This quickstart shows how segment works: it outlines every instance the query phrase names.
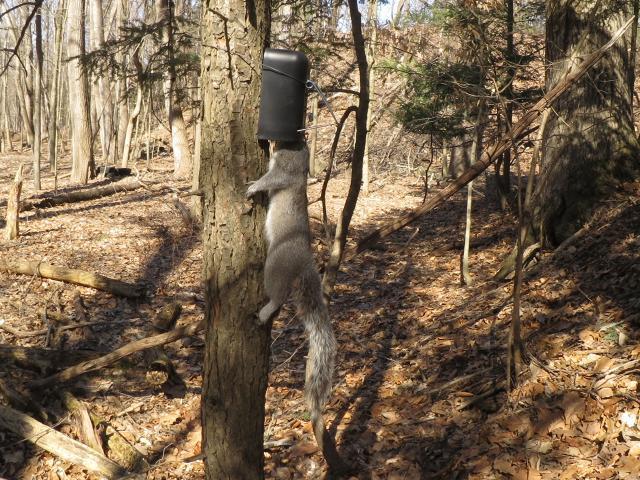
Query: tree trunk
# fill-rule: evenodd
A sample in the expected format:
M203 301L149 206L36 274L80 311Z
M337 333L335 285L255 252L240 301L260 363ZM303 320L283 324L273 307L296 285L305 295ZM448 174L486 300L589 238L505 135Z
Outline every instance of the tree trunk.
M114 128L117 143L115 151L121 155L124 151L125 140L129 117L129 111L127 81L126 77L119 77L116 83L118 122L117 129ZM126 33L122 30L128 18L127 2L124 0L117 0L116 29L116 37L121 40ZM120 64L125 64L124 54L120 51L115 54L116 61Z
M269 31L269 2L262 0L247 2L240 0L209 0L203 7L202 32L202 145L200 175L204 204L204 253L206 345L203 385L203 431L206 477L210 479L264 479L263 462L264 405L269 361L270 328L257 325L256 313L263 302L262 268L265 258L263 235L266 202L248 209L245 194L247 181L259 178L266 170L265 151L259 147L256 139L262 57ZM233 55L220 54L219 46L233 44Z
M142 74L143 72L142 65L139 58L139 50L137 49L131 56L137 75L137 85L136 102L128 120L121 162L121 167L127 167L130 155L134 125L140 113L143 96L142 79Z
M97 95L94 95L96 106L97 118L100 130L100 138L102 150L102 160L103 164L107 164L110 157L112 124L113 124L112 111L111 103L109 98L108 89L109 80L100 74L97 79ZM99 50L104 48L105 42L102 0L91 0L91 42L93 50Z
M318 109L318 105L319 99L314 96L312 102L312 116L311 129L309 133L310 138L309 157L309 173L312 178L319 174L321 169L320 166L317 153L318 125L318 118L319 114Z
M634 128L632 106L632 87L634 78L635 52L631 52L632 38L629 30L614 48L569 92L555 103L554 113L547 123L544 134L544 177L535 202L546 239L556 246L577 231L588 217L597 202L606 196L618 182L637 172L640 166L638 159L639 150ZM595 50L633 15L636 2L631 0L589 1L547 0L547 36L546 45L548 89L559 82L586 54Z
M34 188L36 191L41 190L41 180L40 176L41 160L42 126L41 118L42 110L42 70L43 62L42 39L42 17L39 11L35 16L35 61L33 66L34 74L33 127L34 125L34 141L32 147L33 177L34 183Z
M354 136L355 145L352 160L352 169L349 189L340 220L337 225L335 235L330 250L330 254L322 280L323 292L327 301L329 300L337 279L337 274L342 262L345 247L352 217L355 210L361 187L362 177L363 160L367 135L367 119L369 108L369 69L366 54L366 48L362 30L361 14L358 9L357 0L348 0L355 54L357 59L359 78L359 100L356 115L356 132Z
M174 175L178 178L188 177L192 168L192 161L181 103L181 94L176 91L177 77L174 43L173 24L173 0L156 0L157 21L162 23L162 40L167 52L167 64L165 79L165 93L169 124L171 132L174 158Z
M375 95L374 81L375 77L373 68L375 61L375 56L377 37L377 12L378 4L377 0L369 0L368 16L367 20L370 38L367 44L367 59L369 63L369 94L370 100L368 105L367 122L366 126L367 132L363 162L363 170L362 189L365 196L369 196L369 175L370 165L369 158L371 138L370 132L372 124L374 101L371 100Z
M48 130L48 143L49 165L50 170L55 170L57 153L58 119L58 113L60 98L61 83L60 81L62 65L62 52L63 26L63 22L65 14L65 5L66 1L62 0L59 4L55 16L55 37L53 77L50 89L50 100Z
M85 31L84 27L85 11L85 0L70 0L68 12L68 44L69 60L68 64L69 86L69 106L71 114L72 132L72 161L71 182L75 183L86 184L89 178L93 178L95 166L93 155L88 80L86 70L78 57L85 54Z

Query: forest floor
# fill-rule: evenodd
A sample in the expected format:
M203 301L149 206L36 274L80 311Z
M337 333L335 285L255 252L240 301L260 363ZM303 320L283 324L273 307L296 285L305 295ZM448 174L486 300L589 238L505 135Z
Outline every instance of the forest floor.
M459 271L465 204L462 193L370 251L345 263L330 307L339 345L335 386L327 411L330 431L336 435L340 452L357 467L357 479L588 479L638 478L640 467L640 399L638 395L640 351L640 183L629 183L599 209L580 237L557 254L547 251L524 281L522 312L527 365L511 393L505 389L506 346L511 314L512 282L496 283L490 279L513 244L514 217L499 212L492 197L484 194L482 182L477 182L471 260L472 286L461 286ZM202 255L199 228L184 221L171 199L173 192L140 190L23 214L19 240L0 244L0 257L21 258L91 271L144 285L147 296L136 301L43 278L0 273L0 323L25 332L47 328L45 307L75 321L86 318L101 324L56 335L19 338L0 328L0 344L39 347L54 345L70 353L81 348L107 352L153 332L149 323L163 306L177 299L184 308L178 324L189 324L203 317L201 275ZM67 384L94 412L145 455L152 466L147 479L202 479L202 461L182 462L201 451L200 398L202 380L203 338L194 336L164 347L185 384L180 386L155 383L139 354ZM271 371L267 393L265 441L281 441L264 452L268 479L322 478L326 467L315 445L302 398L306 345L303 327L286 308L274 324ZM356 239L422 201L424 180L417 176L397 173L374 176L370 195L359 202L350 236ZM93 479L82 467L71 465L0 429L0 476L9 479ZM76 431L54 393L34 399L49 408L59 430L75 437ZM344 172L331 181L327 199L331 219L336 220L349 181ZM18 389L43 374L6 364L0 366L0 378ZM28 158L15 155L2 157L1 199L19 162ZM143 178L187 190L187 182L175 182L167 172L145 173ZM312 219L319 259L326 252L320 223ZM170 168L171 156L153 160L154 169ZM310 187L310 199L318 198L318 184ZM310 206L312 216L319 216L320 204ZM45 173L45 188L52 188L50 175Z

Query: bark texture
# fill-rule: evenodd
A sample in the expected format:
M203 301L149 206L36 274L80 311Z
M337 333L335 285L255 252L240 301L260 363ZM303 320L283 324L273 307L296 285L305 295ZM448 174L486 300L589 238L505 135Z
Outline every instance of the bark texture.
M84 29L85 9L85 0L70 0L68 14L68 55L70 60L68 64L69 84L69 102L71 114L72 134L72 162L71 181L75 183L86 184L89 178L94 176L95 165L93 155L91 123L90 116L89 89L87 73L79 58L85 53L85 33Z
M632 30L628 30L623 37L587 75L553 105L555 113L548 121L544 133L544 179L539 189L535 204L542 223L546 239L557 245L577 231L590 214L596 202L606 196L618 181L631 176L639 168L638 145L633 123L632 102L635 58L632 49ZM547 0L547 35L546 54L549 67L547 71L547 90L555 85L588 54L601 46L633 15L636 2L631 0L610 0L605 2L593 0Z
M264 479L263 462L264 405L269 359L270 327L258 327L256 313L264 302L262 272L266 252L263 235L266 197L257 205L244 200L247 182L259 178L266 170L265 153L256 142L262 56L269 30L269 2L262 0L247 2L240 0L210 0L203 3L202 38L202 134L200 176L204 213L204 272L206 303L206 345L203 387L203 429L206 475L210 479Z

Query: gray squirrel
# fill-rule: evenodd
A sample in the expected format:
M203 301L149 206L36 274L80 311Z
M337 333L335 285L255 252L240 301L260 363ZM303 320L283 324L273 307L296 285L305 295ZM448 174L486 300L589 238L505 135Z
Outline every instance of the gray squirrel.
M305 398L310 413L316 439L322 449L324 426L322 411L331 391L336 351L336 342L327 307L323 297L320 277L316 268L310 245L311 237L307 206L307 177L309 166L309 152L305 142L277 142L270 160L268 172L250 185L246 194L248 198L262 191L269 191L269 203L265 227L268 249L264 272L264 285L269 301L259 312L259 323L264 324L276 316L292 291L299 315L305 326L310 345L306 367Z

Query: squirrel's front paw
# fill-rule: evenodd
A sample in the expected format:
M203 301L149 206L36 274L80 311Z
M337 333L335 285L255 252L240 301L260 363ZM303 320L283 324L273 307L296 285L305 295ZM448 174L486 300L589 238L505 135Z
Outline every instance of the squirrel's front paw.
M252 197L258 193L258 190L254 187L256 187L256 185L255 181L252 181L247 183L251 184L250 185L245 194L246 198L248 199Z

